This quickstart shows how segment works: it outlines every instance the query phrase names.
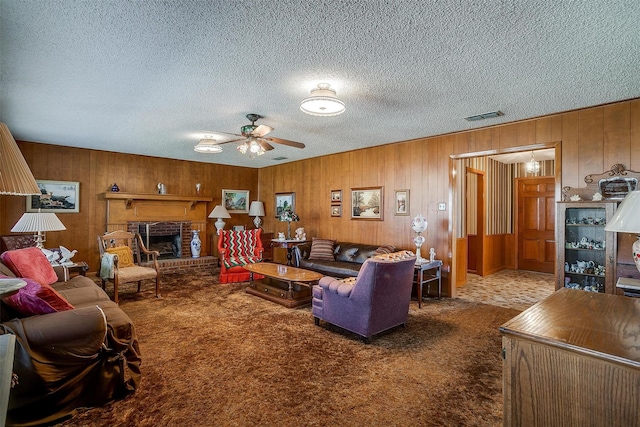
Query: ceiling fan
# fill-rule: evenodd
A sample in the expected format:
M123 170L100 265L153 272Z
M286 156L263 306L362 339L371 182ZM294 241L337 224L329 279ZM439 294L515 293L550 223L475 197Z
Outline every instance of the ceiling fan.
M241 137L227 141L221 142L218 145L241 141L244 141L236 148L244 154L248 153L251 157L261 155L266 152L274 149L272 143L285 145L297 148L306 148L303 143L272 137L267 138L264 136L275 129L267 125L255 125L255 122L264 116L252 113L246 115L247 119L252 123L249 125L245 125L241 127L241 134L237 134L218 132L219 133Z

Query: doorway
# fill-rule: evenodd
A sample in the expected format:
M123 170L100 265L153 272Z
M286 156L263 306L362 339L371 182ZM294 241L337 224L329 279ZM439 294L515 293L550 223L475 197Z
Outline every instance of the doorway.
M533 154L540 167L538 175L546 178L545 191L553 196L545 200L544 211L547 216L541 220L546 224L545 235L542 239L545 250L538 251L547 266L538 271L548 271L549 259L555 252L555 234L549 222L555 226L555 202L560 196L561 144L559 143L534 145L492 152L472 153L451 157L452 201L452 225L451 244L453 252L451 274L452 283L457 287L465 285L467 278L476 277L482 272L481 278L503 270L525 270L536 271L535 267L523 265L519 257L521 253L526 255L529 248L520 244L517 232L524 227L518 227L518 179L536 178L526 171L526 163L533 161ZM483 172L484 196L482 200L485 206L480 233L473 231L472 226L477 218L467 214L469 207L467 200L473 192L467 190L467 185L472 186L472 181L467 182L467 177L479 177L475 172ZM474 239L481 241L482 245L477 245ZM479 246L482 252L477 251Z
M482 276L484 275L483 261L484 257L484 221L485 203L484 205L485 172L468 167L466 169L466 221L467 243L467 272L476 274Z

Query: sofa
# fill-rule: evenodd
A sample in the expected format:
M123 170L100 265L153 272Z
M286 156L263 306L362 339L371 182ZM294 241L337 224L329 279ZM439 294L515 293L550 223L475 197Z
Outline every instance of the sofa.
M301 268L318 272L324 275L340 278L353 277L357 276L363 263L372 256L380 254L390 253L395 251L394 247L390 245L376 245L335 241L328 239L321 239L313 237L312 241L295 246L292 251L292 265ZM324 250L320 254L312 253L313 246L319 246ZM333 255L329 255L329 248L332 247L331 251Z
M3 297L0 306L0 334L13 334L16 338L12 387L10 393L6 425L21 426L51 424L73 415L78 408L99 406L114 399L122 398L138 388L141 377L140 368L141 360L137 336L132 321L93 280L84 276L76 276L67 281L56 281L45 286L40 282L51 280L50 274L55 272L39 249L29 248L3 253L0 257L0 273L4 278L19 277L28 284L13 295ZM45 272L26 272L24 266L12 264L18 254ZM44 273L48 279L42 279Z

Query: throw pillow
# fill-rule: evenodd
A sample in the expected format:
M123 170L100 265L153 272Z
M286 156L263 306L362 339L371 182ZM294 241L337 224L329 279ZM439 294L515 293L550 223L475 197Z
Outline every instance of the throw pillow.
M50 286L38 283L38 282L29 278L20 278L26 282L26 285L15 294L8 297L3 298L4 302L22 316L31 316L69 310L74 308L69 302Z
M390 261L397 261L409 258L416 256L411 252L406 250L402 250L404 251L400 251L386 254L379 255L375 255L374 258L376 259Z
M315 238L312 239L312 243L309 258L311 260L324 260L335 261L333 248L335 243L334 240Z
M385 254L392 253L396 251L396 247L392 245L382 245L378 247L374 253L374 255L380 255Z
M32 247L9 251L4 252L0 257L3 263L17 276L23 278L30 278L44 285L49 285L58 281L58 277L53 268L41 250L35 247Z
M120 247L108 248L107 247L106 252L113 254L118 256L118 267L121 268L134 266L132 250L129 246L118 246Z

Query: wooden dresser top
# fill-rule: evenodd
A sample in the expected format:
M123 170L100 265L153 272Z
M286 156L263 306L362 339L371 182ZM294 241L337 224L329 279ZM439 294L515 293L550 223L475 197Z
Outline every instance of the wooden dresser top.
M595 293L563 288L544 300L526 310L501 326L500 330L503 334L517 336L568 350L586 354L640 369L640 298L636 298L607 294Z

